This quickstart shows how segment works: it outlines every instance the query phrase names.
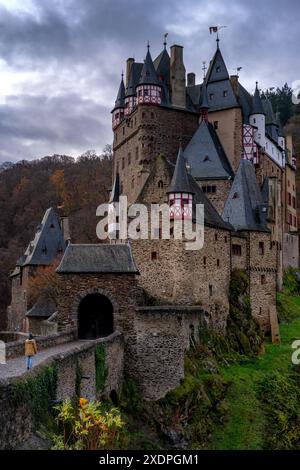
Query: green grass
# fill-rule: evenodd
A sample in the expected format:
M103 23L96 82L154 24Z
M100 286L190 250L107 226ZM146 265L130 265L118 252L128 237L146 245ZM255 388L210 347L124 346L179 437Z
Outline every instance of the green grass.
M227 423L218 425L213 429L211 445L210 449L227 450L233 449L238 450L242 449L247 450L263 449L264 435L267 425L267 410L264 404L259 399L257 391L258 382L264 378L270 372L275 371L286 373L292 370L291 356L293 351L291 347L292 343L295 339L300 339L300 297L291 297L294 306L298 308L298 317L289 324L280 325L281 345L274 345L269 342L265 343L265 354L261 355L254 359L245 360L220 369L220 372L224 378L230 382L227 398L227 403L229 408L228 419Z

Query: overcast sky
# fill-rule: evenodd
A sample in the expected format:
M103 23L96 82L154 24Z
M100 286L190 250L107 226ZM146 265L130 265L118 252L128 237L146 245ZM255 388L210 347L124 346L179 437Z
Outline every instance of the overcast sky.
M0 161L38 158L55 153L63 153L76 156L88 149L99 151L112 140L110 111L114 102L121 75L127 57L132 56L141 62L146 52L146 44L149 39L153 58L159 53L162 47L164 33L169 32L168 45L175 43L183 45L187 72L195 71L200 82L202 61L211 59L216 47L215 38L209 35L208 26L227 25L221 32L221 48L230 74L241 65L240 82L252 92L257 79L261 88L282 85L300 79L299 43L300 0L226 0L94 0L0 0Z

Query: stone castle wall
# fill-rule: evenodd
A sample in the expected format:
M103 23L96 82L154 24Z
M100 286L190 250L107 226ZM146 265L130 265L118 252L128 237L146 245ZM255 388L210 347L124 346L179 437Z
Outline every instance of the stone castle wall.
M172 161L176 161L180 139L182 139L182 144L184 148L192 137L198 126L198 115L184 110L177 110L149 105L139 105L129 118L117 128L114 134L114 175L117 170L120 174L120 179L122 190L128 197L129 202L134 202L145 182L149 174L154 158L161 154Z

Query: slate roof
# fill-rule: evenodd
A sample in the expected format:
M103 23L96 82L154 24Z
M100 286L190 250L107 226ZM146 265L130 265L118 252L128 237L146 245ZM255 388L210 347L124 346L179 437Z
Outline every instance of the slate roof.
M140 78L139 83L139 85L161 85L157 77L157 75L152 59L149 48L148 46L148 49L144 64L142 69Z
M138 270L135 264L132 254L130 246L123 244L89 244L81 244L75 245L69 244L57 270L58 273L105 273L128 274L138 274Z
M23 256L17 261L17 266L36 265L49 265L57 257L59 249L65 251L66 245L66 241L64 240L59 218L53 208L48 208L41 223L38 227L34 239L29 244Z
M217 211L208 198L207 198L202 189L191 175L189 175L190 185L191 188L194 193L194 204L204 204L204 222L205 226L210 226L215 228L219 228L227 230L234 230L231 224L224 220L222 218Z
M170 57L165 47L162 51L156 58L153 62L154 67L155 67L158 78L163 78L163 82L167 85L169 86L170 84Z
M254 168L251 162L246 160L242 159L237 172L222 214L223 219L230 222L236 230L247 230L264 231L269 232L267 225L267 205L264 201L257 181Z
M186 162L183 154L182 147L180 146L178 154L174 171L170 185L167 192L170 193L187 193L192 194L193 192L191 189L189 180L186 166Z
M252 97L250 93L239 83L238 82L238 87L239 103L242 109L243 119L243 124L249 124L249 117L251 113L252 109Z
M26 314L27 317L39 317L48 318L52 315L57 311L57 307L54 301L49 300L45 300L39 299L36 303Z
M194 135L184 151L184 155L191 168L191 173L194 178L199 179L224 179L233 178L234 174L233 170L215 130L211 123L201 122Z
M132 96L136 94L136 87L139 81L141 74L142 69L144 64L140 63L134 62L131 67L131 68L128 81L128 87L127 85L125 96L127 97Z
M123 79L123 75L121 81L119 88L119 89L115 103L115 104L114 108L112 112L116 109L125 107L125 88Z
M209 108L208 97L207 93L207 89L205 81L204 80L202 87L201 92L201 97L200 108L210 109Z
M260 95L260 93L258 87L258 83L256 83L256 87L254 95L252 101L252 105L251 114L265 114L265 113Z

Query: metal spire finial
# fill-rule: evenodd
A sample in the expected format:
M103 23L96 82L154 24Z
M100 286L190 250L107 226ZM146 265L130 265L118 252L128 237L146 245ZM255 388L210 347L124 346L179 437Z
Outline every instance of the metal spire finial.
M163 42L164 46L164 50L165 48L166 50L167 42L168 33L165 33L164 36L164 44Z

